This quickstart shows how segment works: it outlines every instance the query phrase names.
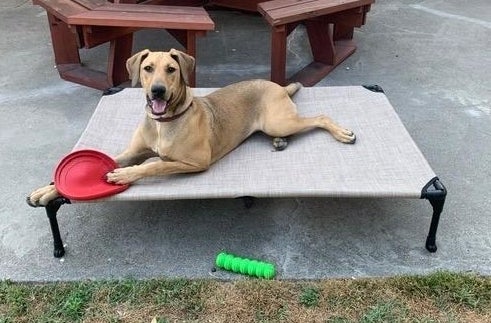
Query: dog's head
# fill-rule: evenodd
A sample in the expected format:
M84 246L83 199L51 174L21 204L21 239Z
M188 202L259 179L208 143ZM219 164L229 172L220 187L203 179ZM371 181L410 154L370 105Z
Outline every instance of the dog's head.
M172 49L168 52L152 52L147 49L136 54L127 60L126 65L133 87L140 81L146 95L148 103L147 108L147 112L149 116L155 119L159 119L165 114L174 110L186 101L187 89L189 82L189 77L194 68L195 62L194 58L178 50Z

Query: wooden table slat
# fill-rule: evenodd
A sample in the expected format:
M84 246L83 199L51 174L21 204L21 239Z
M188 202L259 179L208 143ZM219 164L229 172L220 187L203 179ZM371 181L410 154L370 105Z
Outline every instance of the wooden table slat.
M155 28L181 29L196 30L214 30L214 24L212 20L207 17L202 17L194 15L179 15L164 13L147 13L144 15L132 12L124 12L108 11L94 10L69 17L68 24L78 25L101 26L128 27Z
M208 16L208 15L205 9L201 7L172 6L158 5L126 4L106 4L106 5L95 8L94 11L112 11L119 12L123 11L128 12L153 13L165 13L179 15L189 15Z
M109 2L106 0L72 0L70 1L75 2L91 10L92 10L100 6L107 4Z

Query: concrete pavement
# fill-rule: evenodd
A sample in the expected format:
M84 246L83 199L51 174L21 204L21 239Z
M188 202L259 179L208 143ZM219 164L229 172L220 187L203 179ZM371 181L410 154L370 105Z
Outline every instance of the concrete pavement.
M367 24L354 34L359 50L318 84L323 86L380 84L413 138L449 191L437 236L438 252L432 255L425 250L424 244L431 216L431 207L427 201L396 199L261 199L249 210L238 200L213 200L63 205L58 217L67 252L62 260L53 258L51 233L44 210L29 208L24 200L30 191L49 182L56 163L76 142L101 96L98 91L61 80L55 69L46 15L40 7L32 6L31 1L7 0L0 4L0 80L1 133L0 160L4 172L0 187L3 201L0 207L0 278L22 281L40 281L135 277L205 277L234 278L239 276L210 271L215 256L221 249L277 263L280 279L381 276L424 273L440 269L491 274L491 198L491 80L491 7L486 0L461 1L378 0L368 15ZM199 41L197 78L199 87L220 87L239 80L269 77L269 29L261 18L229 11L212 13L218 29ZM289 66L292 71L310 60L305 34L299 29L289 39ZM135 51L143 48L164 49L178 45L161 31L143 31L136 34ZM107 47L81 52L86 65L103 68Z

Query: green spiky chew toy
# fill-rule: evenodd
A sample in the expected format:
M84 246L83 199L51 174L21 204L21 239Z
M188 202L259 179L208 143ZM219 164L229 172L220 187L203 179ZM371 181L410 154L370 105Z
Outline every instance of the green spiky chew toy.
M270 279L274 278L275 274L275 267L273 264L257 260L252 259L242 258L226 252L222 252L217 255L215 264L219 268L224 269L230 271L260 278Z

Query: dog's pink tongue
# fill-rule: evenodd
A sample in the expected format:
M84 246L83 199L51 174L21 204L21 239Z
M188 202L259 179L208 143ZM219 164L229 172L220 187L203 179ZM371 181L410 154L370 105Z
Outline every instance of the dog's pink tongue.
M152 100L152 109L154 113L159 114L164 114L167 106L167 102L162 100Z

